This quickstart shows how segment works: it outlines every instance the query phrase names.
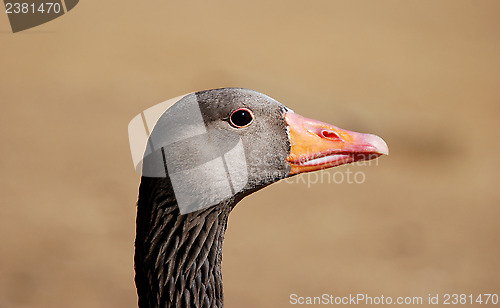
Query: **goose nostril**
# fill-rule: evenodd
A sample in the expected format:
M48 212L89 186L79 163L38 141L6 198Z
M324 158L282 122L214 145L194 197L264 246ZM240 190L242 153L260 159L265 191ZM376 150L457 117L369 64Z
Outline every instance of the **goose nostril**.
M338 133L335 132L330 130L321 130L320 135L322 137L329 139L337 140L341 139L341 138Z

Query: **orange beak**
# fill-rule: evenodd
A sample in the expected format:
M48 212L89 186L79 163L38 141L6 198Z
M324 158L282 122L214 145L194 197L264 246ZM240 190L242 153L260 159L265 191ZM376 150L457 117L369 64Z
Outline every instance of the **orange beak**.
M382 155L389 155L388 147L384 140L376 135L360 133L344 130L329 124L303 117L288 110L285 116L286 121L289 127L291 143L291 150L287 160L291 167L290 175L319 170L337 166L357 161L374 159Z

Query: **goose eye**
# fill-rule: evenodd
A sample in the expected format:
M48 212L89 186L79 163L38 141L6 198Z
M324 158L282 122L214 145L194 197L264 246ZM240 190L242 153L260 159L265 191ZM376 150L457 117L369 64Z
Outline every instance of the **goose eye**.
M247 126L253 121L253 116L252 112L248 109L244 108L240 108L232 112L229 119L232 126L239 128Z

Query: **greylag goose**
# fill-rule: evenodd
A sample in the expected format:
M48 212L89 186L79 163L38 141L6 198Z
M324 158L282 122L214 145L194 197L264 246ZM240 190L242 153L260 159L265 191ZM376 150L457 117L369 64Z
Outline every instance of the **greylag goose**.
M135 280L140 308L153 307L224 307L221 266L224 236L230 212L242 198L279 180L298 174L337 166L361 160L372 159L389 152L386 143L378 136L347 131L332 125L300 116L274 99L252 90L235 88L225 88L197 92L184 96L161 115L149 136L148 147L144 156L137 208L135 251Z

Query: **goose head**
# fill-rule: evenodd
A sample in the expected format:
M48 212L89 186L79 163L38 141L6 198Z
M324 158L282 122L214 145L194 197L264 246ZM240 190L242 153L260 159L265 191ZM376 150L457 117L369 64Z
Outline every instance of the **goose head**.
M193 93L180 98L159 117L149 137L143 159L142 174L138 205L135 267L140 307L202 307L223 307L221 265L223 240L229 213L242 198L266 186L285 178L299 174L333 167L361 160L373 159L388 153L388 146L379 136L348 131L326 123L303 117L272 98L252 90L236 88L224 88Z

